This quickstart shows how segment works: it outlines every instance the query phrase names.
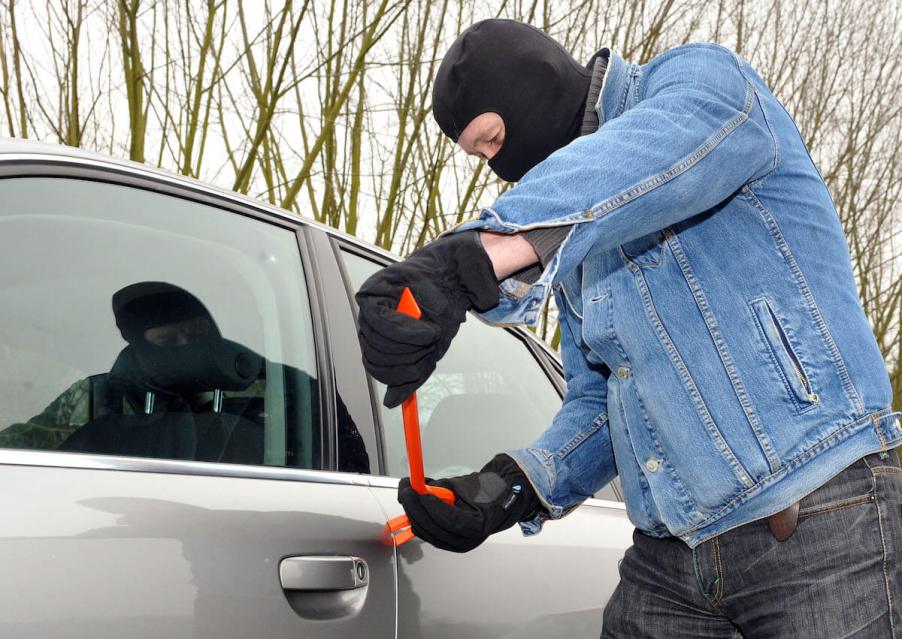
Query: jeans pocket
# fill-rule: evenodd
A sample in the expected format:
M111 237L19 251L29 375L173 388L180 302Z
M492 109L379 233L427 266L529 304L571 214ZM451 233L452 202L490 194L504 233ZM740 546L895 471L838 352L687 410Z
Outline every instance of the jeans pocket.
M876 494L876 485L873 473L865 460L861 459L855 462L843 470L819 488L803 498L800 503L799 520L860 506L874 502Z
M875 493L870 493L857 496L810 506L805 508L800 508L799 515L800 520L811 517L858 506L874 502L876 499Z

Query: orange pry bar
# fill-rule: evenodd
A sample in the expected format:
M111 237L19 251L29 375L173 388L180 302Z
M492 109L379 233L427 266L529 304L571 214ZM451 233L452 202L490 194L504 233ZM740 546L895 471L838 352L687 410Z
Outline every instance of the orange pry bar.
M427 485L425 481L416 392L401 402L407 453L409 465L411 487L419 494L431 494L450 504L454 503L455 497L453 492L445 488ZM415 537L406 515L402 515L387 521L388 533L398 547ZM405 288L396 310L419 320L422 314L409 288Z

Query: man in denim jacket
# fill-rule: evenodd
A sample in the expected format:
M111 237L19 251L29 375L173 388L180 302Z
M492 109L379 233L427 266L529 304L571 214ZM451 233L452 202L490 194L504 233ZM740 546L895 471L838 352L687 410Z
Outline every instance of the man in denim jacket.
M842 228L829 194L791 118L749 64L728 49L709 44L682 45L639 67L604 49L582 68L547 34L508 20L487 20L465 30L446 55L436 77L433 109L441 129L469 153L482 156L500 177L518 183L473 219L369 279L358 294L361 342L368 370L390 386L384 402L395 406L429 376L470 309L492 324L534 323L550 290L556 297L567 388L564 404L547 430L528 448L501 452L479 473L435 482L455 490L456 505L416 494L403 479L398 493L416 535L441 548L463 552L517 522L531 535L547 520L561 518L619 474L635 536L621 566L621 582L604 613L604 637L891 636L902 628L902 476L894 449L902 440L885 365L860 304ZM393 311L403 286L410 285L425 314L419 323Z

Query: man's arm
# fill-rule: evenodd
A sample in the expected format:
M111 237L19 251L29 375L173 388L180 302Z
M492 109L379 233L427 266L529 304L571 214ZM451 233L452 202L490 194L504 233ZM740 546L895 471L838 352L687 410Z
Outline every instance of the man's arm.
M507 228L514 232L524 227L576 225L558 264L562 276L576 266L591 249L612 248L711 209L751 181L764 176L776 165L776 147L753 87L740 69L738 59L725 49L689 49L664 60L643 79L643 99L626 112L604 123L595 133L581 137L549 156L482 213L483 228ZM475 224L466 224L463 229L480 228Z
M539 531L544 520L561 518L612 479L617 472L607 418L607 368L594 366L586 360L580 338L582 325L575 312L559 299L562 345L568 387L563 407L555 417L551 426L530 446L497 455L477 473L436 481L435 485L452 489L457 498L454 504L448 504L430 494L420 495L412 490L406 477L399 485L398 500L403 505L416 535L437 547L458 552L466 552L483 543L489 536L520 522L524 533L533 534ZM517 242L507 247L516 252Z
M513 273L538 263L539 258L532 244L521 234L503 234L487 232L481 232L479 236L483 247L492 263L496 277L500 280L505 278Z
M556 519L565 515L612 480L617 474L607 415L607 368L591 364L585 357L582 339L582 321L561 295L558 300L561 347L567 390L562 407L547 430L527 448L505 451L524 471L546 512L522 525L527 534L538 532L544 519Z

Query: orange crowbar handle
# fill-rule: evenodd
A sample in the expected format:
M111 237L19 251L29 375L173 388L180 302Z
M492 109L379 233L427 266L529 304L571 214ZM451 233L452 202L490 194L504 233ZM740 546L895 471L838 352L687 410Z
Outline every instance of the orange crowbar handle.
M450 489L427 485L425 481L416 392L414 392L401 403L407 453L409 465L411 486L420 496L429 493L450 504L455 502L455 495ZM387 523L388 533L398 547L415 537L406 514L391 519ZM419 320L422 314L409 288L405 287L396 311Z

